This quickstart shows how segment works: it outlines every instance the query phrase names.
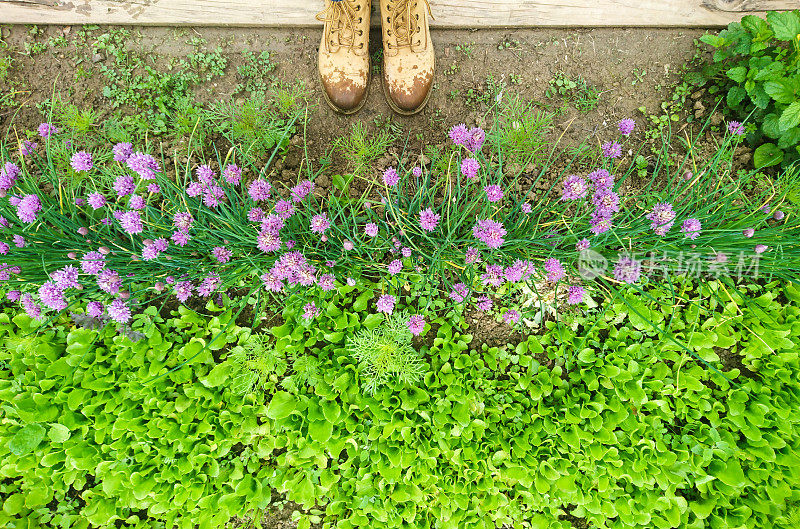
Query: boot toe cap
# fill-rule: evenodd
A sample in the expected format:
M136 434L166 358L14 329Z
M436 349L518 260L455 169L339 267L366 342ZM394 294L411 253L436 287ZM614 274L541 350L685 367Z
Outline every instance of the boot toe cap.
M424 106L432 86L432 73L415 77L410 84L389 82L387 78L387 92L393 104L400 110L404 112L413 112L418 110Z
M323 84L326 96L329 102L338 109L342 111L352 111L357 109L362 103L366 95L367 88L366 84L359 85L350 79L346 79L335 82L326 82L323 78Z

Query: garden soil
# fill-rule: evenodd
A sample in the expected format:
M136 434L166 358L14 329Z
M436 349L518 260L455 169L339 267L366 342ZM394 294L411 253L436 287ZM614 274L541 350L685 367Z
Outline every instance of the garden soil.
M616 124L621 118L634 117L641 126L646 122L641 106L650 114L660 114L660 103L671 98L671 87L681 79L680 67L696 54L694 42L705 31L694 29L652 29L607 28L601 29L529 29L433 30L437 69L434 91L425 110L412 117L393 116L393 120L404 129L400 139L418 153L425 144L445 141L447 129L455 123L482 124L486 110L487 77L507 85L507 90L537 102L546 109L564 108L556 116L556 129L565 141L578 143L588 137L594 145L616 136ZM272 75L284 82L302 81L311 92L311 109L305 134L312 161L330 150L333 139L349 132L353 124L360 121L373 125L385 121L391 114L380 85L380 75L372 78L367 101L360 113L342 117L327 106L317 83L316 60L320 36L319 29L243 29L135 27L128 45L131 51L149 55L155 67L162 68L194 51L190 39L203 38L209 51L220 47L228 62L224 75L196 88L196 97L203 103L231 99L237 84L237 67L247 62L246 52L270 51L270 60L278 65ZM67 92L67 100L83 108L91 108L105 117L113 112L102 91L106 80L99 72L100 65L111 63L102 53L89 56L88 47L75 45L81 27L48 26L32 32L30 27L6 26L0 28L6 47L0 53L12 53L15 63L7 86L0 85L0 97L12 90L20 90L15 99L22 104L10 110L0 109L1 134L35 128L41 120L35 105L58 92ZM584 111L546 94L558 77L582 78L599 97L595 107ZM509 336L508 327L475 314L471 316L475 341L499 346ZM295 141L279 167L285 179L294 179L303 156L302 141ZM32 57L23 54L26 41L44 42L64 36L68 45L51 48ZM296 526L289 515L294 508L288 508L265 519L265 527L285 529ZM378 165L388 165L403 148L402 143L390 148ZM380 49L380 31L372 29L370 47L373 57ZM575 527L586 527L583 520L569 518ZM93 73L75 78L79 69ZM95 36L109 28L92 29ZM243 528L251 524L239 522L232 525Z

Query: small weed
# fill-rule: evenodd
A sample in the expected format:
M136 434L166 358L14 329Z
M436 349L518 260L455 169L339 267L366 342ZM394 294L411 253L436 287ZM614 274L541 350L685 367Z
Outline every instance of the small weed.
M365 125L361 122L357 122L353 126L349 135L340 137L334 141L334 146L347 162L352 173L358 175L365 174L373 162L384 153L397 137L397 133L389 126L383 126L374 134L369 134Z
M561 96L567 102L576 108L581 111L590 111L596 107L600 98L600 94L596 88L588 83L580 76L572 78L559 70L549 82L550 86L545 93L546 97L554 97L557 95Z
M237 86L235 92L246 91L252 95L257 94L264 94L270 89L269 75L276 69L277 64L270 60L270 53L267 51L262 51L257 57L252 51L245 51L243 54L246 60L244 64L240 65L237 69L237 73L242 80Z
M469 43L461 44L456 46L456 50L464 55L465 58L471 59L473 56L473 50L474 42Z

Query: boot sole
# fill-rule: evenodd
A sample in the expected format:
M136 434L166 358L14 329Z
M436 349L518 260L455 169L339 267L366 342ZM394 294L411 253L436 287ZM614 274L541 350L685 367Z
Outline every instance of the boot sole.
M370 66L368 73L367 83L365 92L361 102L355 107L349 110L344 110L336 106L330 99L324 87L319 69L317 70L318 80L322 89L322 93L327 104L335 111L340 114L347 115L351 115L357 113L365 104L369 94L372 75Z
M384 95L387 103L393 111L401 115L410 116L414 115L422 111L426 106L430 97L433 88L432 84L422 103L415 109L410 111L401 109L394 103L389 94L385 73L385 65L382 60L381 69L381 76ZM435 62L433 71L435 72Z

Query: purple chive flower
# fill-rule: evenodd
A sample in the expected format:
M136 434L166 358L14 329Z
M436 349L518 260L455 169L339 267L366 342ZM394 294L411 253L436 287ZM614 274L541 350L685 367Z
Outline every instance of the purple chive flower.
M521 211L525 213L531 213L532 211L532 205L526 202L521 205Z
M768 246L763 244L759 244L754 247L755 254L759 254L763 253L768 250Z
M468 179L472 179L477 177L478 172L479 168L479 163L476 159L472 158L465 158L461 164L461 171L462 175Z
M490 286L498 289L504 282L504 271L502 267L498 265L488 265L487 263L485 273L480 276L484 286Z
M742 136L745 132L743 124L737 121L730 121L727 125L727 129L730 134L737 136Z
M156 173L161 171L159 164L153 156L139 152L135 152L129 156L126 162L129 168L138 174L143 179L147 180L154 179Z
M270 231L276 234L283 228L285 222L282 218L277 215L273 214L269 214L261 220L261 229Z
M276 292L282 292L284 287L283 282L272 273L271 272L267 272L260 277L264 286L267 291Z
M620 133L625 136L629 136L633 131L635 127L635 120L628 118L619 121L618 128Z
M233 185L237 185L241 182L242 169L235 164L229 164L224 170L222 174L227 182Z
M478 249L474 247L468 247L465 253L465 264L472 264L477 263L481 261L481 257L480 253Z
M0 242L0 254L5 255L7 255L10 250L10 246L6 243L2 242Z
M96 301L92 301L87 303L86 312L89 316L93 317L98 318L102 317L104 312L104 307L102 303Z
M449 132L449 136L452 141L455 145L461 145L466 146L469 139L469 132L465 124L461 123L456 125L451 128Z
M403 247L401 251L402 255L407 258L411 256L412 251L411 249L407 247Z
M21 248L25 247L25 238L20 235L14 235L13 238L14 243L17 248Z
M212 168L208 165L204 164L197 167L195 172L197 177L198 181L205 185L212 185L215 180L216 174Z
M469 133L465 147L471 152L474 153L480 150L485 140L485 133L483 129L479 127L474 127L469 130Z
M755 231L753 228L745 228L742 233L744 237L749 238L750 238L754 235Z
M41 204L37 195L29 194L23 197L17 204L17 215L22 222L28 223L32 223L36 220L36 216L41 210Z
M173 290L177 298L180 302L185 303L191 296L194 288L191 281L178 281L173 285Z
M123 197L134 193L136 186L133 177L124 175L122 175L117 177L113 185L113 187L119 197Z
M15 183L21 172L19 167L11 162L6 162L0 170L0 190L7 191L11 189Z
M487 196L488 202L495 202L500 201L503 197L504 193L501 187L497 185L490 185L483 188Z
M618 142L614 141L610 141L602 144L602 152L605 157L614 159L621 157L621 146Z
M215 185L209 185L204 191L203 199L203 203L208 207L214 208L218 206L221 200L225 195L223 188L219 186Z
M115 144L112 150L113 152L113 160L120 162L125 162L129 159L133 152L133 147L131 143L125 142L122 142Z
M622 282L630 284L638 282L641 276L641 262L626 256L621 256L614 267L613 273L616 280Z
M647 219L651 221L651 228L659 235L663 236L671 227L676 216L671 203L656 203L651 211L646 216Z
M295 210L295 206L290 202L286 200L281 199L275 203L274 210L279 217L285 220L293 216Z
M503 314L503 318L506 324L511 325L517 324L521 316L519 312L515 310L508 310Z
M590 242L588 239L584 238L576 243L575 247L577 252L579 252L590 249Z
M212 249L212 254L217 262L223 264L229 262L232 255L232 252L223 246L217 246Z
M403 266L401 261L396 259L391 262L388 266L388 271L391 275L395 275L401 271Z
M152 194L156 194L161 192L161 188L159 184L154 183L150 183L147 187L147 191Z
M335 276L329 273L328 274L324 274L319 277L317 281L318 286L324 291L330 291L334 290L335 286Z
M293 202L300 202L314 190L315 184L309 180L304 180L291 189L291 196Z
M371 237L375 237L378 233L378 226L374 223L368 223L365 227L365 232L367 236Z
M135 234L143 232L143 227L140 214L138 211L128 211L121 214L119 220L120 224L125 231L130 234Z
M422 175L422 171L421 167L417 166L415 166L412 170L412 175L416 177L420 177Z
M140 195L132 195L127 206L131 209L138 210L144 209L146 205L145 198Z
M26 312L27 315L32 319L38 320L41 315L41 306L35 302L31 294L24 294L21 299L21 304Z
M198 294L203 297L209 297L221 284L221 279L219 275L215 273L212 273L205 277L197 289Z
M85 273L95 275L99 274L105 268L105 255L95 251L90 251L83 255L81 259L81 270Z
M310 224L311 231L315 233L323 233L327 230L330 225L330 222L327 216L327 213L323 212L323 213L315 215L312 218Z
M6 297L9 301L15 302L19 301L19 300L21 296L21 292L18 290L12 290L7 292Z
M462 303L468 295L468 289L465 284L461 283L453 284L453 288L448 297L457 303Z
M38 291L39 297L41 301L45 306L54 310L60 311L66 308L67 304L64 295L63 290L60 288L53 282L48 281L42 284Z
M573 305L582 303L584 301L585 293L585 289L581 286L577 285L569 286L568 293L567 303Z
M506 281L512 283L520 282L522 280L524 271L521 265L522 261L517 260L514 264L505 268L503 273Z
M117 272L112 270L103 270L98 274L97 283L100 289L110 294L117 294L119 291L122 284L122 281Z
M502 223L488 219L484 219L482 220L478 220L477 224L473 227L473 235L480 240L481 240L490 248L497 249L505 242L504 237L507 233L502 224Z
M488 312L492 308L493 304L492 300L487 296L482 296L477 299L476 306L478 309L484 312Z
M396 303L396 299L393 295L385 294L381 295L376 303L376 307L378 311L388 314L392 314Z
M110 318L118 323L124 324L129 322L131 315L131 310L122 299L116 299L107 306L107 311Z
M303 306L304 311L303 316L304 319L309 320L313 319L319 315L321 311L316 306L314 302L310 302Z
M777 221L781 221L785 218L785 214L784 212L780 210L776 210L773 215L773 219Z
M250 222L259 222L263 219L264 213L262 209L257 207L253 207L248 212L247 217Z
M22 156L27 156L33 153L38 146L37 142L32 142L26 139L21 143L19 147L19 151Z
M561 200L574 200L587 197L588 187L585 180L581 177L577 175L571 175L564 179Z
M597 190L604 189L609 189L613 188L614 182L614 177L607 170L603 169L598 169L588 174L588 178L593 184Z
M684 221L682 225L682 231L686 237L693 240L698 237L702 228L701 223L697 218L691 218Z
M440 217L440 215L433 212L432 208L428 208L420 212L420 225L422 229L429 232L433 231L437 227Z
M191 228L194 221L192 215L188 212L178 212L173 215L173 226L177 229L184 232L188 232Z
M425 323L423 316L418 314L410 316L407 325L409 330L414 336L418 336L424 329Z
M96 192L88 195L87 200L88 204L95 210L102 208L106 205L106 199L104 195L100 193Z
M548 272L547 279L552 282L556 282L564 278L566 274L563 266L561 262L556 258L548 258L544 263L543 268Z
M607 188L599 188L594 194L592 200L593 205L596 207L596 210L599 215L610 215L611 213L620 211L619 200L619 196L613 191Z
M258 248L263 252L267 253L280 250L281 245L281 241L277 233L269 230L261 230L258 234L256 239Z
M399 181L399 176L397 172L393 167L389 167L384 171L383 176L383 180L384 184L390 187L397 185Z
M344 240L343 243L343 247L345 251L349 251L353 250L354 246L353 242L349 240Z
M48 139L53 135L58 133L60 131L55 126L49 123L41 123L38 127L38 135L44 139Z
M253 201L257 202L261 201L265 201L270 198L272 186L267 180L259 179L252 182L248 188L248 192Z
M70 163L73 169L77 172L87 172L91 170L93 166L92 158L91 154L85 151L79 151L74 153L71 159Z
M194 198L199 196L203 193L204 187L201 183L197 182L191 182L186 186L186 191L187 195Z
M356 285L356 281L352 277L348 277L346 280L347 285L351 287Z

